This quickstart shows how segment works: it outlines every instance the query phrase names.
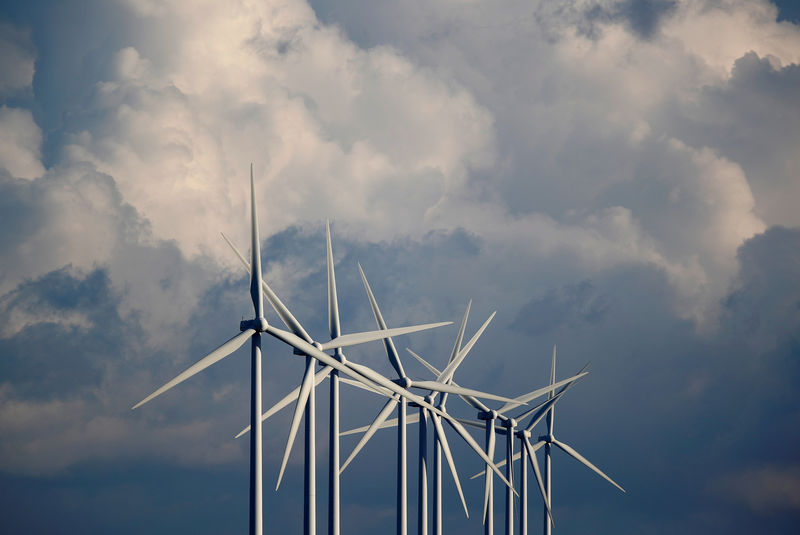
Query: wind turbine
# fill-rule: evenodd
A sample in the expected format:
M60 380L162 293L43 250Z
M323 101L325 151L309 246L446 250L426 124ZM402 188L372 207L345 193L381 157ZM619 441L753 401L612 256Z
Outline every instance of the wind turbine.
M528 425L512 434L520 439L520 451L508 457L509 449L507 447L507 458L497 464L498 468L506 464L507 470L511 462L523 458L520 467L520 534L527 534L527 460L531 463L545 507L545 514L549 515L552 521L552 513L550 509L549 501L538 465L533 454L544 444L538 442L534 447L530 443L531 431L549 411L553 406L578 379L569 382L554 395L550 394L547 400L512 419L512 424L496 429L496 433L506 435L507 439L512 435L507 429L516 427L516 422L522 422L526 417L531 416ZM574 377L582 377L588 364ZM483 471L471 476L472 479L485 475ZM507 528L511 526L507 522Z
M244 344L248 339L252 339L251 364L251 418L250 469L250 534L262 535L262 434L258 416L261 411L261 333L266 333L293 347L296 354L314 358L322 364L340 372L370 387L377 385L393 393L405 396L438 412L421 397L393 383L368 367L329 356L323 350L339 348L381 338L390 333L396 335L436 326L445 325L450 322L386 331L343 335L325 344L312 342L300 325L264 282L261 275L260 247L253 175L251 166L251 262L250 293L254 308L254 319L240 322L240 332L138 403L133 406L133 410L229 355ZM270 297L270 301L280 317L294 332L285 331L268 324L264 317L262 291ZM313 372L310 378L305 378L298 395L298 405L305 405L308 398L309 384L314 382Z
M544 477L547 500L552 508L551 479L551 451L552 445L554 445L616 487L624 493L625 490L597 467L586 459L574 449L567 444L558 440L554 436L554 408L552 405L547 413L547 421L548 435L540 436L537 445L544 445L545 451L545 470ZM550 381L551 385L555 382L556 350L555 344L553 348ZM544 534L550 535L552 528L552 517L545 513L544 518ZM533 462L537 462L528 442L528 450Z
M315 415L315 387L329 375L331 380L330 392L329 465L329 514L328 519L329 533L338 535L340 530L339 443L339 371L328 365L314 374L314 359L306 354L306 367L301 384L262 415L262 422L296 400L295 408L276 487L279 488L302 417L305 412L304 483L304 533L311 534L316 532ZM351 334L341 335L334 267L331 242L330 225L326 221L326 253L328 292L328 315L331 340L323 344L315 342L267 284L262 280L262 291L279 316L292 331L306 342L324 350L334 349L334 358L343 365L350 365L341 351L342 347L379 340L388 334L401 335L451 324L446 322ZM247 271L251 271L249 263L228 238L222 234ZM236 436L238 438L250 430L249 425ZM304 355L302 351L295 350L295 354Z
M586 375L585 371L588 365L584 366L578 374L569 379L555 383L555 367L556 349L554 345L550 379L550 385L562 385L566 383L557 393L551 390L547 401L517 417L520 422L531 415L531 420L524 430L520 430L516 434L521 443L520 453L514 455L512 460L516 460L522 457L522 464L520 474L523 483L521 491L520 534L527 535L526 478L525 460L528 459L535 473L540 492L544 502L544 532L550 535L553 524L550 482L550 469L549 448L552 443L624 492L623 488L583 457L569 445L556 440L553 436L552 426L554 409L554 405L573 384L579 378ZM530 439L534 426L540 422L547 415L549 435L541 436L535 444L531 444ZM545 475L543 479L534 453L544 446L546 451ZM496 464L500 467L507 463L507 459ZM480 477L483 473L472 475L471 479Z
M573 377L533 391L513 399L497 410L493 410L489 408L473 396L459 395L463 400L479 411L478 418L484 421L484 425L469 420L457 419L460 423L485 429L487 440L487 455L493 459L495 443L495 433L509 434L513 437L516 421L512 418L507 417L503 413L513 408L554 390L563 385L582 377L586 373L580 373ZM490 472L486 469L486 480L484 488L484 508L483 517L485 533L493 534L493 484ZM513 528L513 496L516 492L507 484L506 530L509 534ZM498 468L507 463L505 481L510 481L513 466L509 460L514 457L512 448L507 447L507 460L496 465ZM418 355L412 352L413 356L434 374L441 374L438 370ZM499 418L504 424L503 428L496 429L494 423ZM536 410L537 408L529 410L526 414ZM478 477L480 473L472 478Z
M260 245L258 234L258 221L255 200L255 190L253 176L253 168L251 163L251 252L253 269L250 279L250 293L254 309L254 319L240 322L241 333L233 337L160 388L132 407L135 409L232 353L250 339L251 344L251 425L257 428L251 435L250 446L250 500L249 531L251 535L262 535L262 439L261 426L254 426L261 411L261 333L267 331L267 323L263 316L263 301L260 289L262 281L261 276Z
M343 435L364 431L364 434L342 467L342 471L346 468L378 429L394 425L398 426L398 511L397 534L405 535L407 528L407 489L406 482L407 468L405 424L411 423L413 417L408 417L405 410L406 400L401 397L395 396L387 401L372 423L366 427L344 433ZM463 395L481 396L491 399L511 400L503 397L463 388L449 384L445 381L421 381L411 380L405 373L391 337L387 336L384 340L387 355L398 376L397 383L409 388L418 388L430 390L426 405L416 403L420 408L420 413L414 420L420 422L420 433L424 435L425 409L429 410L433 402L432 392L447 392ZM427 529L427 497L427 462L421 438L419 505L419 529L424 533ZM442 410L438 409L432 413L443 417L467 443L486 461L492 466L485 453L458 421L453 419ZM443 374L450 377L475 343L492 318L494 313L476 334L456 356ZM362 279L378 326L385 329L386 324L364 273L359 264ZM397 419L386 422L396 403L399 407ZM433 422L438 434L445 436L439 419L435 418ZM457 479L454 463L449 458L451 470ZM445 456L450 452L447 446ZM442 444L446 444L446 436ZM498 470L498 475L504 479Z

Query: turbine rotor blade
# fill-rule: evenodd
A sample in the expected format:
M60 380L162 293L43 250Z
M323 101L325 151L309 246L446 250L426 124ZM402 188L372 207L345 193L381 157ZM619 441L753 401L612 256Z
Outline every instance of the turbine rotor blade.
M391 397L394 393L371 382L369 386L362 382L344 377L340 377L339 381L364 390L380 395L387 397Z
M335 339L341 334L337 294L335 276L330 229L330 224L326 220L326 246L327 270L328 292L328 308L329 330L331 339Z
M479 422L478 422L463 418L456 418L460 423L476 428L483 430L485 429L485 426Z
M451 354L448 360L448 364L454 360L457 356L460 351L470 310L471 306L472 300L469 301L464 314Z
M458 396L463 400L474 408L480 412L491 412L489 408L477 399L471 396ZM441 372L409 348L406 348L407 351L437 377L442 374ZM451 380L449 383L455 386L459 386L456 382Z
M527 431L531 431L536 424L547 415L549 410L551 415L553 411L553 405L562 397L564 393L572 387L578 380L568 382L558 393L557 393L545 402L516 419L520 422L531 413L536 411L529 424L526 428ZM579 372L579 374L584 372L588 366L587 363Z
M362 433L368 430L370 426L369 425L353 429L340 433L340 436L344 436ZM396 426L398 422L398 418L390 418L385 421L380 425L379 429L384 429ZM415 423L419 421L419 413L415 412L407 416L406 421L407 424Z
M252 329L247 329L233 337L194 364L138 403L133 406L132 410L137 408L199 372L232 353L244 344L256 331Z
M454 360L461 348L462 343L472 301L470 300L468 304L452 350L448 360L448 364ZM447 401L448 395L446 392L442 394L439 406L444 407ZM452 383L451 379L448 383Z
M497 312L493 312L471 339L458 353L456 357L452 360L437 378L438 381L442 382L446 382L452 378L453 374L482 334L492 320L496 313Z
M262 283L260 244L258 229L258 220L256 207L255 190L253 174L253 165L252 162L250 167L251 189L251 265L253 268L251 272L250 293L254 308L255 318L263 318L263 299L261 291Z
M499 409L496 411L501 413L522 403L524 403L548 393L564 385L588 374L590 372L583 372L574 376L536 390L515 398L514 403L508 403Z
M389 399L368 428L339 470L340 475L344 470L352 461L375 433L378 430L394 409L400 397L396 395Z
M296 403L282 462L279 474L277 481L276 490L279 488L291 451L297 432L309 398L314 376L313 365L306 367Z
M510 402L514 402L513 399L497 395L486 393L476 390L455 386L451 384L441 383L437 381L413 381L411 384L412 388L416 388L456 394L467 395L487 399Z
M323 351L331 349L339 348L361 344L382 339L388 337L401 335L435 328L451 324L453 322L440 322L435 323L373 331L341 335L335 339L320 345Z
M480 471L469 478L472 479L476 479L482 476L485 476L485 471ZM518 461L521 456L521 452L516 452L512 457L512 461ZM495 464L499 469L506 464L506 459L503 459Z
M555 374L556 362L557 348L555 343L553 347L550 380L550 384L555 383ZM551 408L548 415L547 421L548 433L553 436L554 428L554 408ZM553 397L554 393L551 391L548 395L548 397Z
M387 327L376 300L362 268L359 262L358 264L359 271L376 321L378 328L386 331ZM400 378L407 377L394 344L390 336L383 339L388 358L391 364Z
M268 410L261 415L261 423L267 419L289 405L293 401L298 398L301 386L298 386ZM319 385L331 372L332 368L326 365L323 369L316 373L315 378L315 386ZM239 438L251 430L249 425L241 431L233 438Z
M538 486L541 494L551 522L554 527L555 524L551 509L550 501L545 489L541 473L538 465L538 461L535 456L535 450L527 439L523 439L523 444L527 451L530 462L537 480Z
M570 446L564 443L554 439L552 443L577 460L623 492L627 492L623 488L593 464L586 459Z
M409 391L399 386L368 367L349 361L343 363L320 350L292 333L268 325L265 332L295 348L303 353L316 359L320 362L333 368L352 378L371 386L374 383L388 390L420 405L444 417L450 422L452 418L447 414L427 402L424 398ZM460 424L451 422L451 425L456 425L460 427Z
M446 436L439 416L431 413L431 419L434 423L436 440L438 440L449 467L462 503L467 518L469 518L468 509L455 465L453 459L449 444Z
M262 292L284 324L295 334L303 338L306 342L313 343L312 339L297 320L283 303L269 286L262 278ZM252 272L250 264L224 233L221 233L222 237L228 244L239 259L248 273Z

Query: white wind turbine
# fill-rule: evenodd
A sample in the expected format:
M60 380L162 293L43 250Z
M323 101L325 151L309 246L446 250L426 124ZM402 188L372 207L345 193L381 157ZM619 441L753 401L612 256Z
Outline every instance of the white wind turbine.
M422 424L427 418L426 412L443 417L456 431L490 467L494 466L480 447L458 421L452 418L442 410L430 411L434 396L428 395L425 404L415 403L421 408L418 416L407 416L405 410L406 400L399 396L392 397L384 406L373 421L371 425L344 433L343 435L365 432L363 436L343 465L343 471L378 429L398 425L398 474L397 489L398 511L397 534L404 535L407 529L407 494L406 477L407 473L406 442L406 424L418 421ZM464 395L511 401L507 398L459 387L442 380L430 381L412 381L405 373L391 337L387 336L384 340L388 357L398 375L397 383L409 388L427 389L431 392L446 392ZM418 524L422 534L427 530L427 482L426 478L427 464L423 443L425 428L421 426L419 431L423 437L420 441L420 512ZM490 321L491 316L477 333L457 355L441 375L452 378L452 374L468 353ZM378 326L385 329L386 325L372 291L360 265L359 266L362 277ZM442 441L443 449L456 482L457 477L445 436ZM432 419L438 435L444 437L444 432L438 417ZM387 420L394 408L397 403L399 415L397 419ZM497 474L504 479L498 469Z
M242 332L229 340L131 408L135 409L144 404L183 381L232 353L250 339L251 343L251 425L255 425L256 420L261 411L261 333L267 331L267 323L263 316L263 302L261 292L261 271L259 238L252 164L251 165L251 247L253 269L250 279L250 293L254 309L254 319L240 322L240 328ZM250 509L249 531L251 535L260 535L262 531L262 441L261 427L257 426L256 431L251 435L250 448Z
M590 469L624 493L625 490L597 467L586 459L574 449L567 444L558 440L554 436L554 408L552 405L547 412L547 420L548 434L540 437L535 447L537 449L543 445L545 449L545 470L544 477L547 502L552 508L551 479L551 448L553 444L582 464ZM555 382L556 348L555 344L553 348L550 381L551 385ZM552 517L545 513L544 518L544 534L550 535L552 527ZM535 450L528 441L528 452L536 469L536 464L538 464L534 455Z
M315 374L312 357L307 355L305 372L301 384L262 415L262 422L290 404L296 402L292 420L277 483L276 490L280 485L297 431L304 412L306 416L304 458L304 534L316 533L315 414L315 387L329 375L330 379L329 476L329 514L328 519L329 533L338 535L340 528L339 416L340 412L339 393L339 371L327 365ZM336 285L329 223L326 223L326 252L328 295L328 315L331 340L323 344L313 341L306 331L272 290L266 282L262 280L262 290L276 312L295 335L323 350L335 349L334 358L345 366L358 367L346 359L340 348L382 339L388 332L395 336L447 325L452 322L447 322L352 334L341 335ZM223 237L237 255L246 270L250 272L250 265L228 238L223 233ZM252 426L248 426L235 436L237 438L248 432ZM296 349L295 354L304 354Z
M556 393L551 392L546 401L511 419L511 424L505 423L503 427L494 429L496 434L506 435L508 441L509 436L515 436L520 439L520 451L511 455L510 459L512 463L522 457L522 462L520 466L520 516L519 533L527 535L527 472L526 461L530 460L545 507L545 514L549 515L552 521L552 514L540 470L533 455L543 444L531 445L529 440L532 430L563 395L578 379L569 382ZM516 427L516 422L521 422L530 416L531 418L527 426L510 435L507 429ZM507 458L497 463L497 467L510 466L508 454L514 451L507 447ZM486 475L482 471L470 477L474 479ZM574 377L582 377L588 364ZM509 522L506 527L511 527Z
M624 489L599 469L583 457L570 446L555 439L553 435L553 421L554 405L574 383L576 379L586 375L587 364L577 375L572 378L556 383L555 378L556 347L554 345L550 381L550 385L567 383L558 393L551 392L547 401L521 415L517 419L521 421L531 415L531 420L524 430L519 431L515 434L521 441L521 452L512 456L512 460L516 460L522 457L522 463L520 475L522 479L520 518L520 534L527 535L527 487L525 461L528 459L536 476L539 489L544 501L544 530L546 534L550 535L553 524L550 478L550 447L553 443L558 447L624 492ZM532 429L546 415L549 435L541 436L535 444L531 444L530 440ZM545 446L545 475L543 479L534 453ZM503 466L508 460L497 463L498 467ZM479 477L484 473L472 475L471 479Z
M485 429L487 437L487 454L493 459L495 439L495 431L505 435L510 428L512 436L516 421L512 418L507 417L502 413L552 391L564 384L582 377L586 373L580 373L569 379L533 391L513 399L496 411L491 410L479 400L472 396L458 395L466 402L479 411L479 418L485 420L483 424L464 419L456 419L461 423L475 427ZM488 477L485 485L483 519L486 533L493 533L493 491L492 478ZM512 486L507 484L506 530L509 534L513 528L513 494L516 494ZM436 375L441 375L439 371L420 356L409 350L412 355L430 371ZM507 463L505 481L513 482L513 474L512 465L504 461L497 464L498 468ZM504 422L504 428L496 430L493 423L497 418ZM507 448L507 460L513 457L513 448ZM538 409L541 405L524 413L523 417ZM484 475L491 475L487 468ZM456 386L455 382L451 383ZM477 477L481 474L472 477Z
M267 333L293 347L296 354L314 358L322 364L340 372L372 388L381 387L395 394L399 394L428 407L438 413L438 410L421 397L395 384L368 367L347 361L342 356L340 360L325 353L325 349L343 347L386 336L386 331L367 333L344 335L326 344L308 342L308 335L303 336L276 328L268 324L263 314L262 290L274 296L261 278L260 246L253 175L251 166L251 262L250 293L254 308L255 319L240 322L240 334L233 337L135 405L135 409L229 355L244 344L248 339L252 339L251 380L251 420L250 467L250 535L262 535L262 435L258 415L261 411L261 333ZM288 310L276 298L271 302L281 318L294 331L304 332ZM391 330L392 334L401 334L409 331L401 329L397 331ZM304 378L304 386L314 382L308 378ZM302 405L306 404L307 395L302 401Z

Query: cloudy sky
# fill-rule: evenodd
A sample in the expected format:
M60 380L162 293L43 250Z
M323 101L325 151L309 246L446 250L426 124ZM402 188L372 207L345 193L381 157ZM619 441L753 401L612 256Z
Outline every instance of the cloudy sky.
M794 533L800 520L800 105L800 10L794 1L745 0L337 1L40 0L0 3L0 497L3 533L243 533L247 527L248 443L231 438L248 422L249 364L244 349L134 413L129 407L237 331L240 318L251 313L245 275L218 234L223 230L246 251L249 163L255 164L265 277L316 339L326 336L324 221L331 219L344 332L374 328L355 263L363 265L390 326L432 321L458 321L469 299L473 300L468 336L496 309L498 315L456 375L461 384L514 396L546 384L552 344L558 344L560 378L591 361L592 373L559 404L555 432L626 487L625 496L559 452L554 453L554 513L560 533ZM343 476L343 533L391 532L394 521L394 440L386 431L373 440ZM296 447L280 492L273 492L290 416L282 414L265 425L265 524L275 532L296 532L302 524L302 454ZM265 343L265 407L299 383L304 363L271 339ZM465 519L450 479L445 481L446 529L480 532L482 482L464 481L471 519ZM457 331L449 327L395 341L442 365ZM380 398L343 387L343 428L364 425L380 409ZM390 374L380 343L349 351L350 358ZM480 468L480 459L451 436L463 480ZM319 519L325 519L325 440L320 440ZM318 393L319 437L326 437L327 385ZM428 378L426 370L405 359L410 376ZM532 526L540 526L540 503L531 499ZM454 398L450 411L475 416ZM348 437L341 443L345 456L356 442Z

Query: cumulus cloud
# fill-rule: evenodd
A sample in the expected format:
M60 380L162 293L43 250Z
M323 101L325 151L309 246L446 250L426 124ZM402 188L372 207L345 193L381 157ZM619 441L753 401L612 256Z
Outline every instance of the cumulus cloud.
M42 133L34 121L31 112L27 110L2 106L0 110L0 166L13 176L21 178L32 179L42 175L44 170L41 160Z
M793 466L768 466L756 469L749 469L739 473L726 476L717 481L714 486L714 490L760 513L778 510L786 510L795 511L800 510L800 467Z
M247 402L246 372L235 356L129 417L128 407L235 332L239 317L250 310L243 273L218 235L221 229L247 250L248 164L254 161L267 278L311 331L325 334L323 220L332 218L344 330L373 328L354 263L361 260L391 325L457 318L472 297L474 323L500 310L481 343L506 358L474 359L458 372L463 381L485 389L501 383L522 391L537 381L538 351L559 342L567 368L597 352L597 371L578 396L587 425L577 429L622 480L661 479L677 488L683 485L667 467L686 459L662 448L676 441L676 427L725 458L698 457L725 473L746 433L726 416L736 395L752 391L751 376L775 387L749 396L750 406L789 407L796 326L796 230L767 227L798 222L792 201L796 175L798 28L775 20L775 8L763 1L630 1L510 2L501 11L481 2L359 2L313 3L229 3L132 0L121 3L136 16L111 48L93 44L94 77L78 81L81 102L53 112L64 120L52 131L16 101L0 109L0 203L3 268L0 272L0 342L4 383L0 390L0 470L17 474L53 474L95 459L142 458L205 466L244 460L244 446L219 437L221 430L235 433ZM281 358L284 347L274 350L266 397L281 395L299 360ZM437 333L407 343L425 355L445 356L453 339ZM620 439L659 458L628 470L618 455ZM352 350L354 360L387 367L378 350ZM629 406L638 399L626 422L609 422L606 414ZM770 424L793 444L789 416ZM267 452L281 451L283 437L269 436ZM28 344L43 329L52 335L32 349ZM350 415L367 418L370 406L361 403ZM655 496L642 489L639 511ZM769 487L791 489L768 473ZM643 521L618 532L645 532ZM761 413L746 415L755 428Z
M0 96L5 97L29 88L32 84L34 72L35 52L31 41L30 32L6 22L0 22Z

